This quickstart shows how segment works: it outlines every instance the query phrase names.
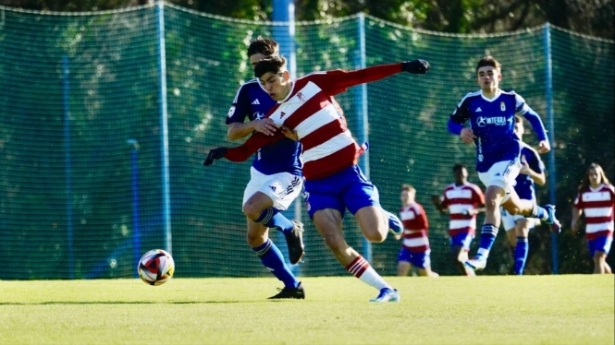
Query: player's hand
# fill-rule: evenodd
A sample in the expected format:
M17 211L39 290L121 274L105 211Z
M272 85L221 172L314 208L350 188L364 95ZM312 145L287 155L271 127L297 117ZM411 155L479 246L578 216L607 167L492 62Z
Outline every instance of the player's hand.
M523 155L521 156L520 165L521 165L520 170L520 174L529 175L530 175L530 168L527 162L525 155Z
M421 59L416 59L418 60L407 61L402 63L402 70L409 73L416 74L424 74L428 72L430 68L430 64L426 61Z
M540 141L538 147L538 152L541 154L549 152L551 149L550 144L548 140L542 140L544 141Z
M274 121L270 118L265 118L261 119L255 120L253 122L254 131L255 130L269 136L273 136L277 130L277 127L275 126Z
M288 138L295 141L299 141L299 139L296 131L294 131L289 128L285 126L282 126L281 129L282 134L283 134Z
M228 149L224 147L220 147L218 148L213 149L209 152L207 157L203 163L204 166L208 166L212 165L214 161L220 159L224 157Z
M434 205L439 206L441 205L442 201L442 197L439 195L432 195L431 197L431 201Z
M460 136L463 142L470 144L474 142L475 137L471 128L465 127L461 130Z

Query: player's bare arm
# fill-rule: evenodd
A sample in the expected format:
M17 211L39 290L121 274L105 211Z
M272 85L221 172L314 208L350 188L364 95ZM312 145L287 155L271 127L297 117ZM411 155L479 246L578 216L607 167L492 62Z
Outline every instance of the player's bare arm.
M228 126L227 136L229 140L234 141L245 137L251 134L256 131L264 134L270 136L274 135L277 129L272 119L266 118L262 119L258 119L251 121L243 123L233 123Z
M538 149L537 151L542 154L549 152L551 149L550 144L548 140L544 140L539 142Z
M544 172L537 172L530 168L524 155L523 157L522 155L520 165L521 163L520 174L528 175L534 182L535 183L540 186L544 186L546 182L546 176Z

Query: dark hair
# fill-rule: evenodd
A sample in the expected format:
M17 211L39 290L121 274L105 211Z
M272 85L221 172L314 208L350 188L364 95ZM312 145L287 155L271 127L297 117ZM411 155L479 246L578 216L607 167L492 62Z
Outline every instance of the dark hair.
M522 123L523 125L523 118L522 120L521 116L517 115L515 115L515 124L518 123Z
M256 78L260 78L265 74L269 72L276 74L284 71L285 69L286 61L284 57L278 56L273 56L260 60L254 69L254 74Z
M499 71L501 71L501 65L496 59L491 56L486 56L482 58L481 58L478 63L476 69L476 73L478 73L478 70L482 67L489 66L493 67Z
M463 164L457 163L459 164L455 164L453 168L453 172L462 171L460 170L465 169L467 170L466 166Z
M259 36L252 41L248 47L247 53L248 57L249 57L255 54L262 54L267 56L276 55L279 53L279 46L277 42L271 39Z
M595 163L591 163L588 168L587 167L586 173L578 189L580 192L584 191L588 189L590 185L589 176L589 171L592 170L596 170L601 179L601 183L604 184L610 185L610 183L604 172L602 168L599 164Z
M416 189L412 186L408 184L402 184L401 189L403 191L413 192L416 193Z

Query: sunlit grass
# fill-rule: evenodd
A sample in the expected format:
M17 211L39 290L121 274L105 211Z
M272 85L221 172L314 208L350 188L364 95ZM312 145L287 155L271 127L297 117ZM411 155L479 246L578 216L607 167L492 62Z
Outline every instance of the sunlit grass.
M59 281L0 281L0 344L309 344L614 344L614 276L571 275L567 276L484 276L471 279L463 277L442 277L438 279L387 277L402 294L402 303L374 304L367 301L378 293L353 277L303 278L307 300L270 301L267 297L276 293L277 282L274 278L250 279L175 279L159 287L149 286L136 279Z

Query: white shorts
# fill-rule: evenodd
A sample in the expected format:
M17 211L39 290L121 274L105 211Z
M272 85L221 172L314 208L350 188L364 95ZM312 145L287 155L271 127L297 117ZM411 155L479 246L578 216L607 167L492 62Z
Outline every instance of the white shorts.
M506 193L502 203L506 202L509 198L510 194L513 190L516 183L516 179L520 172L521 165L518 158L511 161L501 161L494 164L491 167L487 172L479 172L479 177L481 181L486 187L493 186L498 186L504 189Z
M541 223L540 219L536 218L527 218L521 215L512 215L507 212L504 208L501 208L501 216L502 224L507 232L515 229L517 221L520 219L527 219L530 223L530 229L532 229L536 226L540 225Z
M248 183L244 191L243 200L243 205L257 192L261 192L270 197L273 201L273 207L281 211L287 210L290 205L297 196L301 193L303 186L303 177L284 172L270 175L265 175L251 167L250 173L251 179Z

